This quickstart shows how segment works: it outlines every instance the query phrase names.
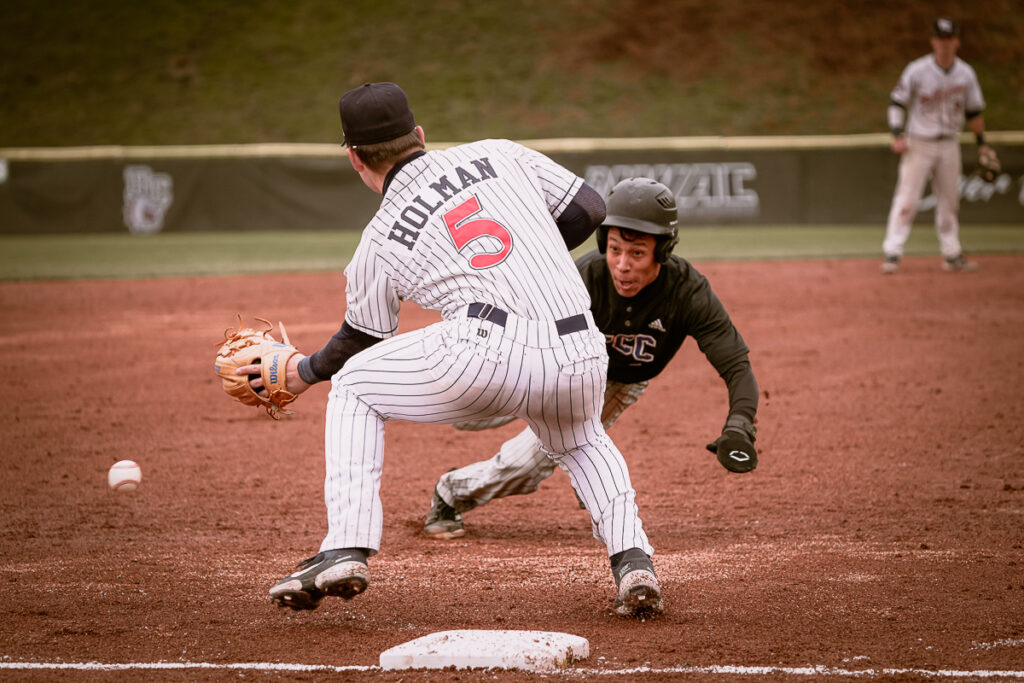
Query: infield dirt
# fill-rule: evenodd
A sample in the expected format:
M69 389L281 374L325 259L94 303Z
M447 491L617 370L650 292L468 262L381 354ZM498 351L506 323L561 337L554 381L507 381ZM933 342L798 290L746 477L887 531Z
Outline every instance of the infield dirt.
M2 425L3 525L0 535L0 584L5 616L0 625L0 657L6 662L268 662L375 666L380 651L430 632L466 628L564 631L588 638L592 648L584 669L702 665L1019 670L1024 657L1024 357L1024 255L979 256L979 272L944 274L937 258L908 258L897 276L881 276L877 260L700 263L749 345L761 392L758 470L748 475L729 475L703 447L720 430L727 404L724 385L691 341L610 432L627 458L665 593L666 615L645 623L618 620L608 610L614 589L606 558L561 471L534 495L500 500L466 515L468 536L448 543L426 539L420 531L436 478L447 469L489 456L518 426L478 434L406 423L389 423L382 493L385 517L383 551L371 561L372 585L353 602L327 599L316 613L279 612L266 597L271 584L317 550L325 529L322 450L326 385L317 385L294 404L295 414L277 422L224 396L212 368L215 351L236 313L284 321L293 342L310 353L338 328L344 314L343 276L322 274L0 284L7 397ZM149 680L373 678L411 681L439 676L409 672L344 674L203 672L145 672ZM135 459L143 469L142 487L129 495L108 490L105 472L118 459ZM402 313L403 331L433 322L438 316L410 307ZM74 674L80 680L132 679L137 672ZM19 680L54 680L68 674L18 671ZM498 680L533 680L533 674L497 673ZM452 679L473 680L481 674L446 672Z

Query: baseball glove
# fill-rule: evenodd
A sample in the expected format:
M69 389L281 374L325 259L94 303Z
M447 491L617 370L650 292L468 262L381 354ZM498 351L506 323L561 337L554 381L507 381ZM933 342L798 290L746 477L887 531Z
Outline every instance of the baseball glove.
M990 183L994 182L998 178L1001 171L1001 164L994 150L990 147L986 145L979 147L976 174L985 181Z
M705 449L715 454L721 465L731 472L738 473L745 473L754 470L758 463L758 455L754 443L756 432L756 427L744 417L730 415L720 436L713 442L707 444Z
M286 385L286 370L289 359L299 351L290 343L283 323L279 323L283 344L271 335L273 325L268 321L257 316L256 320L267 325L266 331L242 327L242 317L238 315L239 325L237 329L228 328L224 333L224 338L217 353L213 370L221 377L223 390L232 398L244 404L264 408L270 417L278 420L281 414L292 414L283 407L295 400L296 394L288 391ZM236 375L237 368L255 364L260 364L263 387L261 391L255 391L249 382L258 375Z
M751 441L745 435L732 431L723 433L716 441L706 445L707 450L715 454L720 464L728 470L735 473L746 473L755 469L758 461L756 449Z

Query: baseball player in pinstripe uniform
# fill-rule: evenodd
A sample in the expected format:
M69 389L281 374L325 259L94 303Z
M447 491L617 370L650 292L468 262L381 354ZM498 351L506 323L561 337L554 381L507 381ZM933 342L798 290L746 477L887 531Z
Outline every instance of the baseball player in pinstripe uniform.
M744 473L756 468L755 421L759 390L748 357L748 348L706 278L685 260L671 253L677 239L677 208L670 188L650 179L632 178L618 182L607 198L607 216L598 231L598 249L581 256L576 263L591 296L591 311L604 334L609 355L608 378L601 420L608 430L625 409L636 402L653 378L664 369L687 337L691 335L728 388L729 409L721 435L707 447L729 471ZM556 467L529 426L504 444L492 458L449 471L439 479L425 525L427 535L444 539L460 537L465 533L462 514L497 498L534 492ZM516 418L500 418L455 426L472 431L504 425Z
M931 41L932 53L912 61L904 70L892 92L888 113L888 123L893 133L892 150L901 156L897 183L888 219L883 248L883 273L897 272L926 182L930 179L936 199L935 222L945 271L975 270L978 266L964 257L959 238L959 185L961 173L961 150L958 137L965 121L976 136L979 152L990 151L984 141L985 123L982 114L985 104L977 77L973 69L956 55L959 45L959 28L951 18L939 18L934 23Z
M325 435L327 532L319 551L269 590L275 603L295 609L315 609L326 595L352 599L369 584L368 558L379 551L382 533L381 478L385 423L394 419L447 425L510 415L523 419L536 434L544 451L565 470L588 506L599 538L606 544L617 582L616 610L624 616L660 612L661 592L650 557L653 551L641 523L626 464L602 426L600 416L608 360L603 338L589 310L589 297L568 250L584 242L605 216L604 201L582 179L539 153L507 140L486 140L429 152L403 91L394 83L369 83L344 93L338 105L350 163L369 188L383 195L381 206L366 227L345 274L347 307L342 327L318 352L288 363L288 387L331 380ZM399 309L404 300L441 313L442 321L409 333L396 334Z

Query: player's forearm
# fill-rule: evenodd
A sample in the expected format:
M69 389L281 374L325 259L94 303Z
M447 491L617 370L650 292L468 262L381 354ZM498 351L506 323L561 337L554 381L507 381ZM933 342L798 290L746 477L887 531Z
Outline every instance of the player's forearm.
M982 136L982 140L978 144L984 144L983 135L985 131L985 124L984 117L981 113L968 117L967 122L968 126L973 133L977 136Z
M906 109L904 106L892 100L887 110L887 120L889 128L894 136L902 135L905 129Z
M722 377L727 386L729 395L729 416L742 416L752 424L756 415L759 399L759 388L750 364L748 360L744 360L732 366Z
M343 322L342 326L322 348L313 354L301 360L298 365L298 375L305 383L312 384L330 379L333 374L342 368L350 357L383 339L365 333Z

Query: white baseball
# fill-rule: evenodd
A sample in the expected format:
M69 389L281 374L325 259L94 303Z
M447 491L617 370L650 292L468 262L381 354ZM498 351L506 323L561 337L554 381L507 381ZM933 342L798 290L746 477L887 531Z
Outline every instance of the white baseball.
M133 491L139 486L142 476L141 470L136 462L129 460L121 460L112 465L108 473L108 483L111 488L117 491Z

